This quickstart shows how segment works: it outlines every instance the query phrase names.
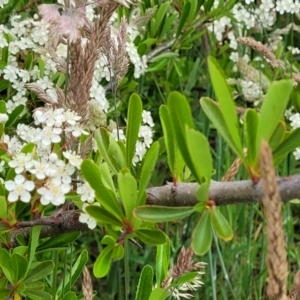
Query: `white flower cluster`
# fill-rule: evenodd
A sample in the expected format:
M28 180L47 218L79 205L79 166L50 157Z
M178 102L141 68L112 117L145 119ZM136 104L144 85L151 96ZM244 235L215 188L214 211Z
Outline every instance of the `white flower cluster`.
M142 121L143 123L140 128L139 132L139 136L140 140L137 141L136 147L136 151L135 155L133 159L133 164L135 164L142 160L147 150L151 145L153 141L153 131L152 129L154 126L153 120L150 112L148 111L143 110L142 115Z
M299 112L295 112L295 108L293 106L291 107L285 111L285 118L289 120L290 121L290 125L293 131L294 130L300 127L300 114ZM300 158L300 147L297 147L293 153L293 154L296 160L299 160Z
M40 199L41 204L46 205L50 204L57 205L62 205L65 201L65 195L71 191L71 177L75 171L80 169L82 159L77 153L68 151L63 151L60 158L52 151L53 145L62 142L62 136L72 135L73 139L78 138L82 134L87 134L80 126L78 121L82 118L72 111L60 109L50 109L46 111L38 110L33 114L35 124L41 126L42 128L28 126L20 123L17 128L17 135L20 139L19 141L15 135L14 140L5 135L4 141L7 145L7 152L12 154L12 158L8 163L9 167L13 168L16 174L15 179L6 181L5 186L9 192L8 201L15 201L20 200L26 202L30 201L29 193L35 189ZM35 143L36 147L35 151L36 155L20 152L20 149L28 143ZM32 174L32 181L27 181L26 177L28 173ZM81 196L82 201L87 201L86 196ZM26 142L23 146L20 140ZM80 188L78 194L82 194Z

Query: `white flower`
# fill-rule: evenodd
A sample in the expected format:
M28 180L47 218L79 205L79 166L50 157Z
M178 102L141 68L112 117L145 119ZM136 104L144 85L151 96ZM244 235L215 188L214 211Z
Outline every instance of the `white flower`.
M150 111L147 111L143 110L142 115L142 117L143 123L147 124L151 127L154 127L153 119L152 118Z
M16 175L14 181L10 180L5 182L5 187L9 192L8 197L8 201L10 202L14 202L16 201L20 198L21 201L27 203L31 200L31 196L29 192L33 191L35 187L35 185L33 181L25 181L25 180L24 176L20 175Z
M31 169L33 165L32 157L30 153L24 154L26 153L20 153L16 155L8 164L11 168L15 168L16 175L21 173L25 170L27 171Z
M83 212L81 213L79 217L79 221L82 223L86 223L88 226L88 228L93 229L97 226L97 223L95 219L88 215L86 211L86 207L89 206L87 203L84 203L82 208ZM101 205L97 202L92 205L100 206Z
M126 139L125 134L124 136L124 131L123 129L119 129L119 140L125 141ZM118 140L118 129L116 128L114 128L111 133L112 137L116 140Z
M153 135L152 129L148 126L147 125L143 125L140 127L139 136L140 137L144 138L144 143L145 143L147 148L149 148L153 141L152 137Z
M68 159L68 160L70 164L78 169L80 169L80 166L82 162L82 158L77 154L76 153L75 151L71 152L72 151L65 151L64 153L63 151L63 156Z
M95 199L95 192L90 186L87 182L83 182L85 183L80 185L77 187L77 194L81 195L81 200L84 202L93 203Z
M47 205L51 203L56 206L64 204L65 200L65 194L67 194L70 190L71 189L69 184L66 184L62 182L60 178L56 177L48 181L45 186L38 189L37 192L42 196L40 200L41 204L43 205Z
M46 175L49 170L49 164L45 162L39 161L34 161L33 160L34 168L30 170L31 173L36 175L36 178L40 180L42 180L46 178Z
M86 135L88 135L88 132L83 129L79 124L75 124L75 125L70 126L66 128L65 127L65 132L71 132L71 134L75 137L80 137L81 134Z
M0 113L0 123L6 123L8 119L8 115L6 114Z
M60 134L62 133L62 129L60 128L52 128L47 126L45 127L44 127L42 131L39 135L39 138L44 146L48 146L52 143L59 143L61 140Z

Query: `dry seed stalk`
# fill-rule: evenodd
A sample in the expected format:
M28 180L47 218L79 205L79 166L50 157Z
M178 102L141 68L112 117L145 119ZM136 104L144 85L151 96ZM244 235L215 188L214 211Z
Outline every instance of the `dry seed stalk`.
M268 272L268 277L267 294L270 299L279 300L286 300L290 298L287 295L287 286L286 288L288 273L288 267L287 263L284 236L282 228L281 203L281 200L276 180L275 172L273 164L272 155L269 145L263 140L260 149L260 165L263 178L263 184L264 196L262 201L265 209L267 242L267 259L266 257Z
M87 267L85 265L83 272L83 276L82 289L83 295L85 300L92 300L93 298L93 289L91 277Z

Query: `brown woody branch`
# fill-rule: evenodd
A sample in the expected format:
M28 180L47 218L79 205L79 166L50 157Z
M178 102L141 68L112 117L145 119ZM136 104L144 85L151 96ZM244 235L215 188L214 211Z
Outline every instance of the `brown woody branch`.
M16 234L23 234L26 240L29 236L31 226L43 225L40 238L54 236L63 233L78 231L88 231L86 224L79 223L79 211L75 210L61 210L51 216L24 222L19 222L13 235L11 244L16 245ZM256 184L249 180L232 182L222 182L212 181L209 194L210 199L214 201L219 206L233 204L252 204L260 202L263 196L262 181ZM166 186L152 187L147 189L147 198L146 203L150 205L171 206L175 207L184 206L192 206L198 203L198 199L195 197L195 193L199 186L197 183L178 183L175 185L169 182ZM300 198L300 174L287 177L277 177L277 182L282 201L288 201L296 198Z

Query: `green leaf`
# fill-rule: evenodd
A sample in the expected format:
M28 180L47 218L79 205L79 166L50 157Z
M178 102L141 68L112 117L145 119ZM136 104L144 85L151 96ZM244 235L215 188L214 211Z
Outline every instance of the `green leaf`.
M49 260L50 261L45 261L36 263L32 269L30 269L26 277L25 283L26 285L26 287L28 283L37 281L44 278L53 271L54 267L54 262Z
M143 205L145 201L145 191L151 178L157 161L160 148L158 140L151 145L144 158L140 169L139 184L139 189L137 198L137 205Z
M182 10L179 22L178 26L177 24L176 39L179 36L186 22L190 12L191 7L191 3L190 2L186 2Z
M176 285L183 285L183 284L191 281L197 277L198 275L198 273L196 272L192 272L185 274L180 277L176 283Z
M268 142L271 138L278 124L281 119L286 108L288 102L290 98L291 93L293 89L293 85L292 80L283 80L279 81L276 81L271 84L265 97L260 111L260 122L258 127L257 146L258 148L262 139L266 140Z
M93 162L89 160L84 160L81 166L81 170L83 177L87 180L91 187L95 190L96 196L102 206L108 211L120 220L122 220L124 216L123 212L118 201L114 191L108 188L103 182L103 176L98 166Z
M217 207L212 207L210 210L211 223L216 232L219 237L220 238L226 241L228 241L232 239L233 237L233 232L231 227L226 219Z
M123 258L125 250L124 249L123 245L118 244L114 249L112 256L112 259L115 260L119 260Z
M83 270L88 260L89 254L88 256L88 252L85 248L80 254L75 263L74 263L70 272L70 274L66 273L65 274L65 285L64 289L65 293L70 290L77 281ZM62 287L63 281L61 285L60 287Z
M25 154L29 154L28 153L32 154L34 153L36 148L36 144L33 143L29 143L27 144L22 148L21 152Z
M109 149L110 139L110 135L109 133L105 128L101 127L101 128L95 131L95 139L97 143L98 149L98 150L106 163L107 163L114 174L117 174L118 172L118 168L116 168L115 164L111 161L110 156L108 153Z
M243 156L242 144L239 131L239 123L237 115L236 110L235 104L230 90L225 78L224 74L216 59L210 56L208 59L208 65L210 77L216 96L220 105L220 109L223 116L228 130L232 138L234 144L240 155L238 156Z
M1 100L0 103L0 113L5 114L7 113L6 106L6 105L5 101Z
M288 137L283 140L278 147L274 150L273 155L273 159L276 166L288 153L289 153L293 151L298 147L300 146L300 128L298 128L294 130L288 135Z
M142 241L147 244L154 245L164 244L167 240L167 236L160 230L154 229L148 229L144 228L146 229L139 229L135 231L136 234L138 238Z
M55 248L65 247L69 245L69 244L73 242L80 236L80 232L72 232L70 233L63 233L59 235L52 237L37 247L36 251L41 251L50 249Z
M68 291L70 292L67 292L64 296L63 300L76 300L78 299L75 292L74 292Z
M16 107L9 116L9 118L5 125L7 129L11 127L17 122L24 110L24 105L20 105Z
M172 92L169 96L167 101L169 109L171 121L176 140L177 145L180 150L182 156L193 175L194 174L197 174L195 167L192 160L190 156L189 150L187 146L186 135L186 126L189 128L194 128L192 116L190 106L186 98L181 94L177 92Z
M196 206L198 206L196 211L201 212L206 207L207 202L209 199L209 193L210 181L205 181L207 182L202 183L198 189L196 191L195 195L196 197L199 201L200 203ZM203 209L201 209L201 211L199 211L200 205L199 204L201 203L204 205L200 207L203 207ZM194 208L195 210L195 205Z
M248 109L246 112L244 119L244 130L246 139L247 151L247 159L249 162L250 166L254 166L256 164L258 156L257 151L257 147L256 143L257 139L257 132L259 121L259 117L257 113L254 109Z
M240 151L239 147L237 147L228 129L223 116L219 107L212 99L205 97L200 99L200 103L202 108L207 116L213 124L218 132L223 138L231 149L242 159L244 159L244 156L242 151Z
M142 102L138 94L132 94L129 100L128 112L127 117L126 142L126 163L128 168L130 168L132 164L132 160L134 156L136 149L136 143L138 139L138 135L140 127L142 120Z
M108 224L122 227L122 223L117 217L106 210L102 207L94 205L90 205L85 208L85 209L88 214L89 215L95 219L98 223L104 224Z
M24 282L26 286L26 290L44 290L45 286L43 282L42 281L38 281L28 282L27 280L27 276L26 279Z
M28 266L30 267L35 255L36 249L38 247L39 243L39 239L41 228L41 226L34 226L31 228L30 235L29 245L28 256Z
M179 177L179 173L182 171L183 165L180 165L179 162L183 161L182 157L179 158L181 155L179 151L178 150L176 154L177 147L171 121L170 113L168 108L166 105L162 105L159 110L159 113L163 131L163 133L165 141L165 145L167 153L167 158L168 164L172 174L173 178L177 178Z
M10 262L11 270L13 278L13 283L17 283L25 277L28 266L28 262L27 259L22 256L18 254L14 253L11 257Z
M7 218L8 217L7 212L7 202L6 197L2 196L0 196L0 208L1 206L0 213L0 219L4 219L3 220Z
M270 148L273 150L277 148L283 140L286 132L286 125L284 122L280 121L277 126L274 133L273 134L269 142Z
M180 207L158 206L150 206L144 205L146 206L141 206L137 207L134 211L134 215L138 218L144 221L153 222L165 222L174 221L180 219L182 219L190 215L194 212L193 207Z
M164 300L168 298L171 294L171 292L169 291L167 291L159 287L160 288L155 288L151 293L149 300Z
M151 36L154 37L155 37L158 33L159 28L163 25L163 20L165 16L167 11L170 4L169 2L164 2L166 3L161 4L158 9L155 16L155 22L151 22L152 24L151 29Z
M153 279L153 275L154 275L152 267L148 265L147 265L143 267L139 280L136 293L135 300L148 300L152 291Z
M192 237L192 248L196 255L203 255L210 249L212 241L212 230L210 216L209 211L205 210L202 214L193 232Z
M133 209L138 205L137 198L137 183L134 177L129 173L129 169L123 169L122 171L118 173L118 184L120 196L122 201L125 212L126 217L131 220Z
M26 290L23 292L29 299L36 300L52 300L52 296L48 293L44 291L38 290Z
M170 255L170 242L168 239L165 244L159 245L157 246L156 259L155 277L157 286L161 286L162 282L166 278L168 274L168 270Z
M126 167L126 163L125 159L124 154L120 145L123 145L121 144L120 144L112 137L110 133L106 132L109 136L109 144L107 152L111 163L113 164L116 170L120 171L121 169Z
M195 169L196 174L192 173L198 182L200 184L206 181L210 182L210 178L212 173L212 160L210 151L210 147L208 141L206 137L198 131L186 127L186 141L191 161L194 166L188 166L191 171Z
M111 259L113 254L114 247L113 247L110 246L103 249L100 254L97 258L94 264L93 269L94 276L97 278L102 278L107 275L108 272L110 268L111 263Z

